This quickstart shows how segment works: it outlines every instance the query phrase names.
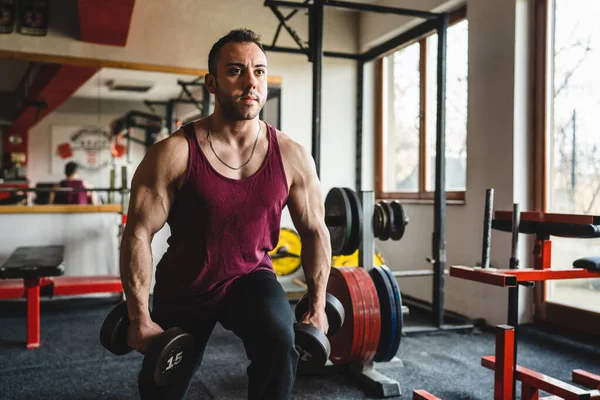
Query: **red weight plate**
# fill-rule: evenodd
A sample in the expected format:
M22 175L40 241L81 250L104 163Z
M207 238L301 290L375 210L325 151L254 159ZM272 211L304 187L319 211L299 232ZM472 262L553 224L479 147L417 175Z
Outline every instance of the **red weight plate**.
M360 284L362 296L366 299L367 311L365 315L365 322L368 326L369 334L367 344L365 347L361 361L365 364L369 363L374 359L377 349L379 341L379 337L381 332L381 326L380 307L375 286L372 281L367 271L363 268L355 268L354 274Z
M346 317L344 323L338 333L330 338L331 351L330 359L335 364L347 364L352 357L357 340L356 335L359 321L356 317L357 311L357 295L353 283L348 284L348 277L340 271L344 268L332 268L328 282L327 292L336 297L342 304L345 310Z
M370 304L371 303L370 296L367 289L365 291L365 284L364 284L360 270L364 271L363 267L357 267L352 272L359 286L360 291L363 298L364 308L365 308L364 313L360 315L362 323L365 327L364 343L359 356L359 360L362 365L371 346L373 329L372 330L371 318L370 313L371 315Z
M357 318L359 322L359 328L358 343L359 345L353 361L358 362L362 360L364 352L368 342L370 333L368 327L366 323L367 304L364 297L360 284L357 279L354 270L358 268L353 268L346 271L354 283L354 286L359 296L359 311L355 318Z
M365 310L360 289L352 271L355 268L346 267L341 270L345 276L349 286L350 291L354 294L355 298L354 317L355 324L354 339L354 344L352 348L352 354L348 361L350 363L354 363L360 360L360 356L362 351L365 336L364 315Z
M336 297L342 304L345 310L346 317L343 325L336 335L330 338L331 352L330 358L333 363L343 363L350 355L354 340L355 325L357 322L354 318L354 312L355 304L353 300L354 294L351 293L346 278L342 273L339 268L332 268L328 282L327 292Z

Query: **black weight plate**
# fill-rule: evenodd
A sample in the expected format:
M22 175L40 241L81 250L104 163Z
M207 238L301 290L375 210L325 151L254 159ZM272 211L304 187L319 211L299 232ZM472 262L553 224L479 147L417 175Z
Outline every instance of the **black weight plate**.
M382 268L375 266L369 273L377 291L380 306L381 320L381 331L377 350L374 361L378 362L391 361L387 358L391 351L391 347L395 341L395 337L391 336L395 333L391 328L397 326L397 317L395 296L386 273Z
M381 266L382 270L387 274L388 278L394 293L396 314L396 326L392 328L392 332L395 339L390 347L390 352L386 358L389 358L390 360L397 354L401 341L403 326L402 302L401 293L396 279L393 275L392 271L386 266Z
M363 224L363 214L361 201L357 193L353 190L349 188L343 188L347 195L349 200L351 211L352 220L350 237L343 255L351 255L357 250L360 244L360 239L362 234Z
M158 387L179 383L188 378L194 366L195 358L195 346L193 337L181 329L176 327L168 329L158 336L153 339L144 358L143 365L143 369L145 373L150 374Z
M325 200L325 221L329 231L333 255L338 255L343 254L348 245L350 239L352 224L351 208L347 194L342 188L332 188L328 193Z
M133 351L127 344L127 333L129 325L127 306L127 302L122 302L115 307L114 307L105 319L100 330L100 341L103 347L104 347L115 355L123 355Z
M373 224L373 231L375 238L379 238L385 226L385 219L384 212L382 206L377 202L374 207Z
M295 339L295 347L300 356L299 367L303 372L308 372L324 366L330 355L331 350L329 341L323 332L319 329L312 325L303 323L294 323Z
M408 218L406 214L405 210L402 204L397 200L393 200L390 205L393 211L394 217L394 222L391 235L391 239L395 241L401 240L405 232L406 225L408 224Z
M394 217L392 208L388 202L384 200L379 202L384 212L385 220L385 224L382 233L379 238L380 240L385 241L389 240L391 233L392 227L394 222L393 217Z

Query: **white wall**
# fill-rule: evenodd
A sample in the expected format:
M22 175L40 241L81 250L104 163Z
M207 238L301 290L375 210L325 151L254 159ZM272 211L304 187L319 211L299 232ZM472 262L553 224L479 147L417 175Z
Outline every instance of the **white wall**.
M254 30L263 37L263 42L270 44L279 22L268 8L264 7L262 0L232 0L228 1L206 0L145 0L136 1L127 46L123 48L85 43L75 39L73 22L64 18L71 10L68 2L57 2L50 16L48 37L35 37L16 34L0 36L0 50L8 50L100 59L127 61L150 64L200 68L207 68L207 57L211 46L220 37L232 29L246 27ZM356 67L354 61L325 58L323 69L322 150L323 191L333 186L354 185L354 154ZM268 53L269 73L283 78L282 102L282 130L310 149L311 144L312 70L306 56L272 53ZM349 13L337 10L327 10L325 17L324 49L352 53L357 52L358 13ZM299 13L289 22L304 40L308 40L308 19L303 13ZM291 47L297 46L286 32L282 31L277 45ZM341 137L339 142L332 132L340 132ZM343 153L343 163L338 157Z
M485 189L495 188L495 209L511 209L513 202L521 202L521 210L530 207L531 192L530 156L531 86L530 27L532 23L530 0L495 1L491 0L467 1L467 17L469 21L469 51L468 128L467 191L465 204L447 206L447 265L473 265L481 259ZM433 205L405 203L410 220L407 233L401 242L389 242L377 243L393 270L431 268L424 258L432 256ZM506 323L507 290L454 278L446 278L445 303L446 308L474 318L484 318L491 324ZM360 22L361 48L366 48L400 32L398 17L363 15ZM506 268L510 257L510 234L495 231L492 236L491 263L493 267ZM432 279L428 278L407 278L398 282L403 292L412 296L431 301ZM450 10L457 2L444 3L440 0L414 1L402 1L402 6L435 11ZM529 321L531 310L529 297L521 297L521 321ZM522 265L529 264L526 246L522 246L520 253ZM364 164L366 176L373 175L374 164ZM374 131L374 120L365 126ZM398 5L391 1L382 1L386 5Z
M207 57L211 46L220 37L232 29L243 27L252 29L263 36L264 43L270 44L278 24L277 19L261 0L233 0L229 1L207 0L141 0L136 2L127 46L123 48L85 43L78 40L77 27L74 18L64 18L70 13L74 15L71 2L54 2L49 24L49 34L44 37L34 37L15 34L0 36L0 50L16 51L183 67L207 68ZM321 180L324 194L333 186L354 186L355 170L356 64L352 61L325 58L323 67ZM306 56L272 53L268 53L269 74L282 77L281 129L307 148L311 149L312 85L312 68ZM55 123L98 123L97 115L92 110L84 111L67 104L31 129L29 174L33 184L38 181L53 180L59 177L49 175L50 126ZM329 9L325 15L324 49L350 53L357 52L358 14ZM290 23L303 39L308 39L308 21L304 13L299 13ZM283 31L277 45L289 47L297 46ZM286 211L281 222L283 226L293 226ZM100 120L104 123L113 117L106 108Z

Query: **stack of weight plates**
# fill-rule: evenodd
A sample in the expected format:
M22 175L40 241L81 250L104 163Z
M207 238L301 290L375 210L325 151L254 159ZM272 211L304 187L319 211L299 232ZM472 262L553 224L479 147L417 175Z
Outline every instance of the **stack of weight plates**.
M373 360L378 348L381 325L379 301L375 287L365 268L339 267L331 270L327 291L338 298L342 303L345 309L346 317L344 324L338 333L330 338L331 348L330 360L335 364L367 364Z
M382 362L389 361L398 353L402 331L402 305L400 293L397 283L390 270L385 266L378 266L367 272L363 267L341 267L332 269L328 284L327 291L338 298L345 308L346 318L344 324L338 333L330 338L331 348L330 360L335 364L367 364L373 361Z

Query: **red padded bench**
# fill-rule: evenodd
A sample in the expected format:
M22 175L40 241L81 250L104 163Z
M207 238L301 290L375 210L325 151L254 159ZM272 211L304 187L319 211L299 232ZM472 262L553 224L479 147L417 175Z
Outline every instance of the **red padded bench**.
M106 276L64 277L64 268L63 263L64 246L35 246L31 247L18 247L0 268L0 299L20 298L27 297L27 349L40 348L40 296L46 296L51 297L56 296L77 295L95 293L123 293L122 283L119 276Z

